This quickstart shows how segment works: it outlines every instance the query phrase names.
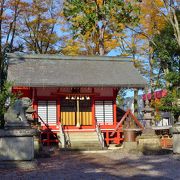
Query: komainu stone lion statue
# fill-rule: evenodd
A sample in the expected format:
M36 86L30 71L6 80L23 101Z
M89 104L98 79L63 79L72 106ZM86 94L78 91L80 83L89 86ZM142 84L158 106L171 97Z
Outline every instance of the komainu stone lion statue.
M9 106L7 111L4 116L5 123L5 127L29 127L29 124L26 117L26 109L27 111L28 107L30 107L32 103L30 98L26 97L23 97L23 98L15 100L16 101L12 104L14 105Z

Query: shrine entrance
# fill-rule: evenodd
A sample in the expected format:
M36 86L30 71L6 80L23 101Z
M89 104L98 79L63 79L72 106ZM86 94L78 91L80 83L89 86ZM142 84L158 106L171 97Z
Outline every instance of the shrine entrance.
M80 97L76 98L75 97L73 98L61 98L60 104L61 110L61 121L62 125L70 125L80 127L81 125L86 126L92 125L92 102L90 98L86 99L85 98L81 99Z

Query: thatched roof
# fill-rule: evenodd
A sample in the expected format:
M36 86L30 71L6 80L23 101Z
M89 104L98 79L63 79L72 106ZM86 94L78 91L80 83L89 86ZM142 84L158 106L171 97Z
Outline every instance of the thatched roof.
M128 58L114 57L105 57L95 56L91 57L69 56L45 55L29 55L7 54L9 64L8 71L8 80L13 82L17 86L40 87L109 87L144 88L146 82L133 65L133 64Z

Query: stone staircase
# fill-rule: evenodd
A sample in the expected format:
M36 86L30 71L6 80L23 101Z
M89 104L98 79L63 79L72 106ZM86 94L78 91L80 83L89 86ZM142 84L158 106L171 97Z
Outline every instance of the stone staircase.
M96 131L92 132L65 132L65 136L67 144L67 148L75 150L102 150L103 148L100 142Z

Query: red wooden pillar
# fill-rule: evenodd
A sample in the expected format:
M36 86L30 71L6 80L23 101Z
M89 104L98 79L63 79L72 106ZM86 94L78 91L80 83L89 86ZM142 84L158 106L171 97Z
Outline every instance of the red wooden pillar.
M118 128L117 133L117 144L121 143L120 142L120 130Z
M38 117L38 104L37 100L34 100L33 103L33 109L34 109L36 113L34 114L34 118L37 119Z
M94 128L96 124L95 113L95 101L93 96L92 98L92 124Z
M113 123L115 127L117 123L117 112L116 114L117 108L116 103L114 99L113 106L113 110L114 122Z
M106 131L106 144L109 145L109 131Z
M38 105L37 96L37 92L36 88L32 88L32 99L33 109L37 112L34 114L34 118L37 119L38 117L38 113L37 115L38 111Z
M113 110L114 122L113 123L115 127L117 123L117 111L116 113L117 109L116 100L117 94L117 90L113 90Z
M61 123L61 119L60 106L60 98L58 98L57 101L57 124L59 125Z

